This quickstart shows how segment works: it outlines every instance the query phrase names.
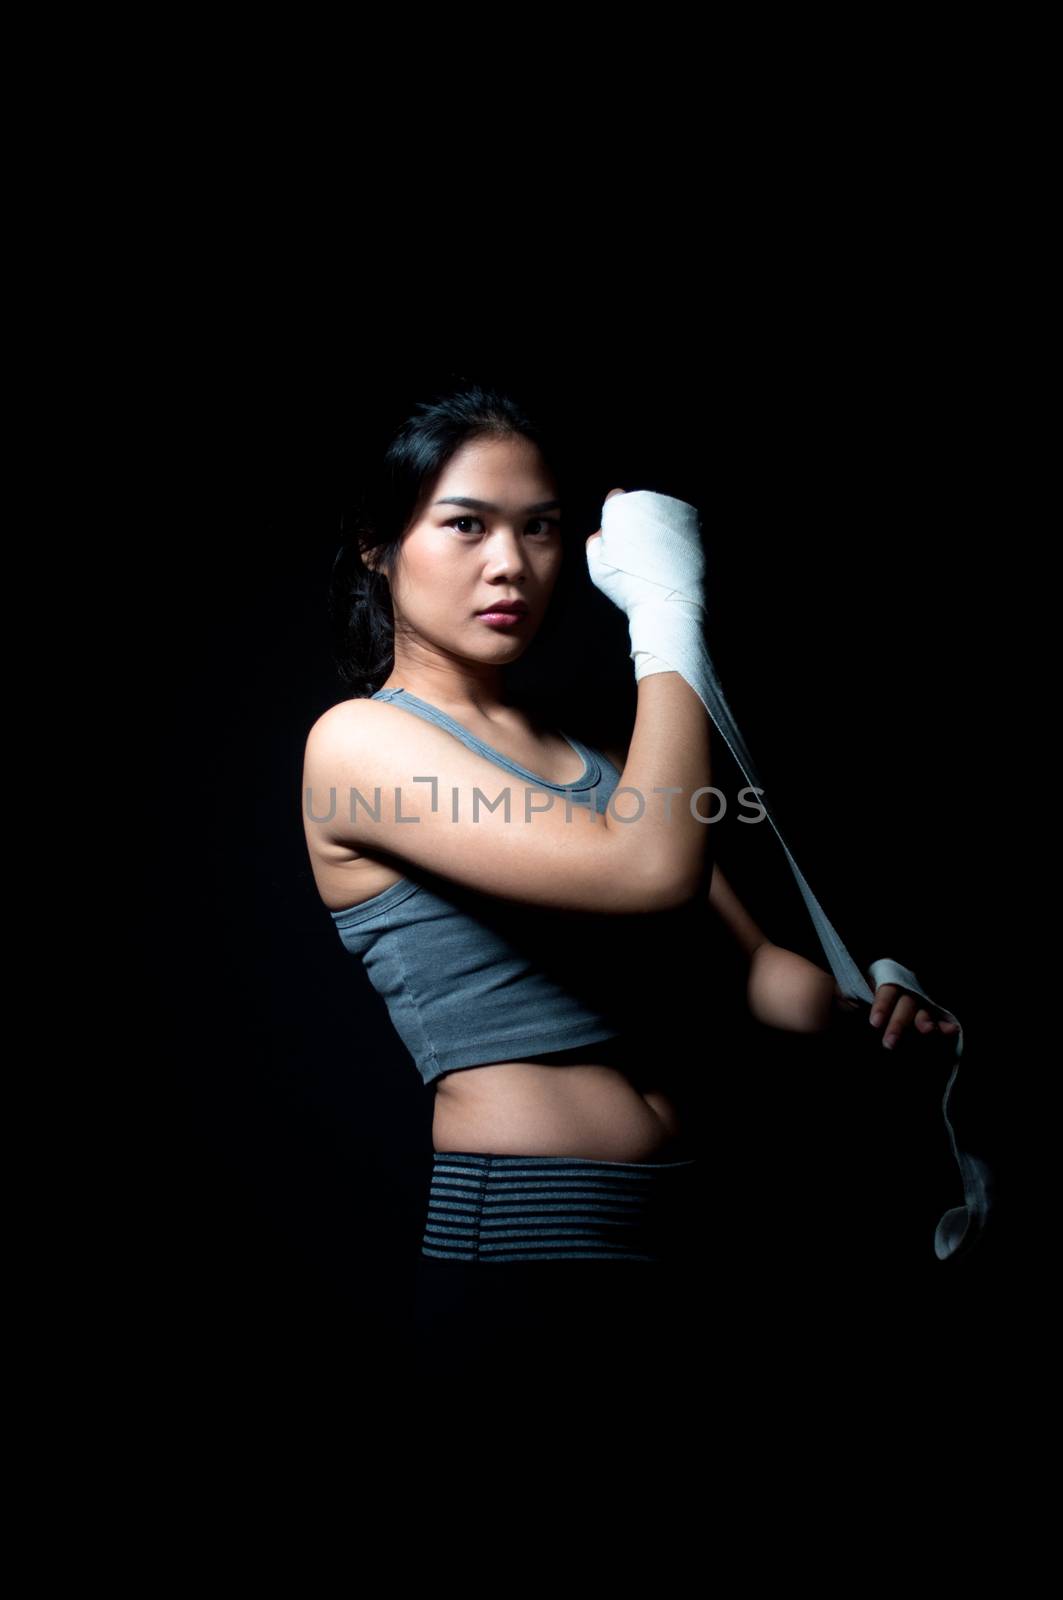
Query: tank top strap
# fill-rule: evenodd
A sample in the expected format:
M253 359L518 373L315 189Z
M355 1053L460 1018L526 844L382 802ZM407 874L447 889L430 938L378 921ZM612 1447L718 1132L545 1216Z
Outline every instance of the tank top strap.
M486 743L445 712L400 687L381 688L368 698L394 704L450 732L469 748L536 786L561 792L591 790L602 782L602 772L597 753L590 747L559 729L560 734L584 761L584 772L576 780L561 784L551 782L525 768Z

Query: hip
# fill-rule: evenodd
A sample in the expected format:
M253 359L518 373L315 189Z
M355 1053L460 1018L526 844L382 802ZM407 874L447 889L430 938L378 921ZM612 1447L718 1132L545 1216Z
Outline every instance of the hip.
M500 1155L555 1156L636 1163L659 1159L677 1159L688 1155L686 1121L673 1094L645 1078L637 1079L620 1064L587 1060L585 1049L581 1059L571 1059L573 1052L530 1060L480 1065L452 1072L437 1081L433 1113L433 1148L438 1152L461 1151Z

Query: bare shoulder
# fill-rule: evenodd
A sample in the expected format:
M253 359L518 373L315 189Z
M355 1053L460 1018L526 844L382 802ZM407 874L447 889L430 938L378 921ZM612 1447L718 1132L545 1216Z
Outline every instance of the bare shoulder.
M410 784L414 774L428 762L434 763L433 771L444 771L453 759L455 740L445 731L388 703L367 697L353 697L332 705L315 720L307 735L303 763L303 790L366 791L366 786Z
M306 742L307 754L324 755L339 743L343 743L353 737L367 734L373 725L373 711L380 707L380 702L364 697L353 697L335 703L318 716L308 731Z
M312 847L341 845L408 868L421 868L488 895L548 908L610 912L651 911L671 906L685 886L677 885L660 853L646 848L631 828L612 829L594 805L574 804L512 777L480 751L469 747L450 731L384 701L361 698L335 704L317 719L307 735L303 785L305 825Z
M384 702L367 697L353 697L336 703L318 717L307 733L305 754L307 763L324 767L338 758L346 768L361 754L371 754L383 739L393 749L397 741L404 747L418 744L418 728L424 729L426 725Z

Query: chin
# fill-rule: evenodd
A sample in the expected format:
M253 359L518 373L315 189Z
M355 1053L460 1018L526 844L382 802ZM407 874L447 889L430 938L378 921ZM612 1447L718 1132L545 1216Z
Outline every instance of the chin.
M482 652L490 659L499 655L518 656L526 650L538 632L539 623L535 623L530 626L523 626L518 633L487 628L483 630L489 637L478 641L477 656Z

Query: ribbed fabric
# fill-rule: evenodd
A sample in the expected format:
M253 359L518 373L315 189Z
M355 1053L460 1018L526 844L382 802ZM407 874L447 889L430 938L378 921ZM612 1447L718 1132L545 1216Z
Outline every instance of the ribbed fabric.
M688 1226L698 1162L694 1158L659 1162L629 1163L567 1157L436 1151L434 1157L422 1254L446 1260L487 1263L558 1259L604 1259L656 1261L668 1258L683 1227Z

